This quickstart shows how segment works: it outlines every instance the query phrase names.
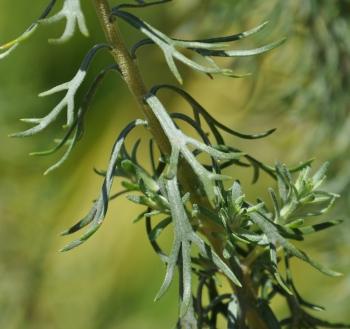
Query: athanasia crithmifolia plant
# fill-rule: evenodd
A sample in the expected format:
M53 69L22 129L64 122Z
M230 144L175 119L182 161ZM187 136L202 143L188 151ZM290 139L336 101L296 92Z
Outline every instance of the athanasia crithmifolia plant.
M85 116L95 93L108 72L115 71L122 77L142 112L142 118L129 123L120 133L114 144L107 171L95 171L104 178L100 194L85 217L62 234L69 235L85 228L85 232L61 250L68 251L82 244L98 230L105 219L109 202L119 196L127 194L130 201L145 206L137 221L145 221L147 235L152 246L166 267L166 275L156 298L160 298L170 286L178 268L180 293L178 328L218 328L220 317L225 319L225 327L242 329L309 328L347 328L342 324L335 324L322 320L308 311L323 308L305 301L300 295L293 281L290 258L298 258L324 273L333 276L339 275L312 259L293 242L305 240L307 235L339 224L340 220L331 220L314 223L311 219L327 212L339 195L321 190L328 165L323 166L312 175L309 161L293 168L280 164L271 166L226 142L224 133L243 139L252 140L269 136L274 130L252 135L241 133L219 122L189 94L177 85L162 84L146 88L137 64L138 49L146 45L155 45L161 50L170 70L181 85L183 79L176 62L209 76L222 75L230 77L241 77L230 69L222 68L214 59L218 57L242 57L262 54L282 44L284 39L258 48L246 50L232 50L229 44L258 32L265 27L266 23L245 32L227 36L196 40L185 40L169 37L135 14L134 10L171 1L137 1L111 8L107 0L91 0L106 37L106 43L98 44L88 51L80 67L71 80L40 94L46 96L65 90L65 95L56 107L42 118L21 119L34 127L12 135L22 137L34 135L44 130L66 110L67 121L64 135L55 147L47 151L33 153L37 155L50 154L67 147L63 157L45 172L53 171L64 162L83 135ZM88 31L79 0L64 0L62 10L50 17L57 1L52 0L39 18L18 38L0 47L0 59L6 57L43 25L66 19L66 28L61 37L52 41L59 44L70 39L77 27L87 37ZM277 189L269 188L270 202L260 199L255 202L245 195L238 180L224 174L227 167L253 168L253 183L257 182L262 171L277 182ZM89 66L98 52L103 50L108 51L115 60L98 74L79 105L75 104L76 94L87 74ZM138 161L140 140L129 151L124 142L135 128L146 129L150 132L149 151L150 170ZM193 112L193 116L177 113L168 113L158 94L165 90L185 100ZM145 36L130 49L125 46L118 24L121 19ZM275 297L281 297L289 309L289 316L281 320L270 305ZM169 253L165 252L157 242L159 237L167 227L172 227L173 241ZM191 137L180 130L180 122L189 125L198 138ZM111 193L114 179L121 179L124 189L115 194ZM220 283L225 278L230 284L230 289L223 292ZM201 154L206 154L211 162L201 160Z

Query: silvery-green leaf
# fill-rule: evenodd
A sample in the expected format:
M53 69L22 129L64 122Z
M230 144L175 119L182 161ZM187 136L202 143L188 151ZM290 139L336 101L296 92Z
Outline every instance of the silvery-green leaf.
M86 24L84 15L81 8L80 0L65 0L62 9L56 14L48 18L42 19L40 21L41 24L49 24L57 22L66 19L66 24L65 29L63 33L60 38L56 39L50 39L49 41L53 43L63 43L69 40L73 36L77 26L82 34L87 37L89 34Z

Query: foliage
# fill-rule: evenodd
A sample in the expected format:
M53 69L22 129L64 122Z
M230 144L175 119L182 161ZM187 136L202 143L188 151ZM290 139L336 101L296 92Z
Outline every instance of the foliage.
M61 250L68 251L84 243L99 229L105 219L110 201L126 193L131 201L146 208L135 221L145 221L147 235L152 246L166 266L165 279L156 297L157 301L167 290L174 279L175 269L179 270L180 308L177 324L179 328L218 328L219 315L225 317L228 328L347 328L342 324L331 324L308 313L307 309L321 309L302 298L294 285L290 263L290 258L298 258L327 275L334 276L340 275L314 260L294 243L305 240L306 236L339 224L341 220L311 221L328 211L339 196L320 189L325 179L327 164L311 175L310 160L292 168L282 164L269 165L235 147L226 143L223 132L241 139L253 140L269 136L275 129L256 134L247 134L236 131L219 122L185 91L177 86L163 84L151 87L142 97L143 105L150 109L170 146L169 155L163 151L154 137L149 140L149 168L138 161L140 141L135 142L130 153L124 141L135 128L150 128L152 121L138 119L128 124L119 135L114 145L107 170L96 172L105 178L100 193L86 216L62 234L69 235L86 228L86 232ZM112 8L110 19L122 19L148 37L136 43L129 52L135 60L139 48L145 45L156 45L163 53L170 70L178 82L182 83L182 77L175 63L175 59L192 69L211 76L215 74L236 77L242 77L215 62L216 57L242 57L262 54L282 44L285 39L250 50L231 50L230 43L260 32L266 23L245 32L224 37L194 40L173 39L129 11L170 1L137 2L132 4L123 4ZM66 132L55 147L48 151L33 153L37 155L51 154L66 146L67 150L61 159L45 172L50 172L64 162L83 134L85 115L96 91L106 74L111 70L124 74L120 63L114 63L100 72L87 92L79 107L75 107L75 96L86 76L91 62L100 49L111 51L114 45L98 44L88 52L73 79L41 94L45 96L66 90L66 94L59 104L44 118L21 119L36 126L12 136L25 137L41 132L56 120L66 107L67 115ZM65 42L72 36L77 26L84 35L88 34L79 0L65 0L61 12L49 17L56 3L51 1L40 17L18 38L0 47L3 52L0 58L4 58L31 36L39 26L66 18L66 25L63 35L53 43ZM244 194L240 182L224 174L226 167L240 167L253 169L253 183L257 182L261 172L268 174L277 184L277 190L269 187L270 201L260 199L255 202ZM193 110L193 116L168 112L158 96L163 88L185 100ZM271 300L281 296L291 312L288 318L280 320L271 307ZM169 253L164 252L157 240L169 226L173 226L173 243ZM112 195L112 185L116 178L121 179L124 190ZM198 137L194 138L180 130L180 123L187 123ZM223 276L230 282L231 291L221 293L220 280ZM196 184L189 189L183 177L184 169ZM211 160L208 164L202 159L204 154ZM283 273L280 262L285 264Z

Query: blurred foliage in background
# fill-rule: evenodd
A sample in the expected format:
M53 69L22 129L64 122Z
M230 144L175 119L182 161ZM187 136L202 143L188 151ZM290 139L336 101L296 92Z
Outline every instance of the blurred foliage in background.
M25 155L32 151L45 148L56 132L50 130L43 136L22 140L8 139L7 134L23 129L17 118L43 113L55 103L53 98L38 99L35 95L62 81L67 81L78 66L87 49L103 38L88 0L85 4L91 36L88 40L79 36L64 46L47 45L47 37L60 33L60 26L40 30L31 41L24 44L10 57L0 62L0 137L2 151L0 155L0 242L0 328L114 329L153 328L172 328L177 308L176 287L158 304L151 303L165 270L148 245L142 224L132 224L132 219L140 210L121 199L113 203L106 223L98 234L80 249L62 255L57 251L66 242L58 233L86 211L95 197L99 179L92 171L92 167L105 168L112 141L121 127L138 114L126 89L118 78L110 76L100 90L88 118L89 129L70 160L56 172L44 178L41 174L55 159L50 158L32 158ZM298 282L304 295L327 307L330 319L350 320L349 234L350 174L350 6L349 0L185 0L176 0L171 4L160 8L144 10L144 15L157 26L175 35L200 37L245 30L269 19L268 30L248 41L256 45L273 32L277 37L288 36L288 42L273 53L250 59L236 60L231 64L240 72L253 72L253 77L237 80L219 78L212 82L205 77L194 74L185 78L186 88L220 120L237 129L254 132L262 126L279 129L270 139L243 145L256 148L253 152L272 165L277 158L290 164L315 157L318 164L327 159L332 160L329 184L332 191L342 193L342 200L337 203L333 213L346 220L345 224L311 240L309 247L311 254L346 274L341 279L329 279L296 262ZM40 12L46 1L35 1L29 5L19 1L2 0L0 4L0 39L1 43L19 34ZM145 49L141 65L147 83L172 81L164 63L163 70L152 70L152 64L161 61L161 54L155 50ZM255 187L249 186L250 177L244 177L241 172L232 174L241 179L248 193L258 196L265 190L264 182ZM94 63L95 72L90 73L91 78L110 59L103 57ZM137 40L130 30L124 29L131 41ZM183 105L169 99L173 109Z

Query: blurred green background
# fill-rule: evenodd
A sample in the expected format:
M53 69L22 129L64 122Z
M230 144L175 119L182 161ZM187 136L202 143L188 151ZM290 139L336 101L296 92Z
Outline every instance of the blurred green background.
M63 32L63 23L39 29L33 38L18 48L11 57L0 61L0 141L1 145L0 162L0 328L10 329L21 328L94 329L173 328L177 310L176 286L158 303L152 302L164 274L164 267L153 253L145 236L143 223L133 224L132 220L141 209L121 198L111 204L106 222L98 233L83 246L69 253L58 253L59 249L69 240L58 234L86 213L97 194L102 180L92 172L92 167L105 168L113 142L120 129L139 114L126 88L117 76L110 75L98 93L88 116L86 134L64 166L47 177L41 175L55 160L57 155L41 159L27 156L31 151L49 148L62 131L59 125L36 137L22 140L7 138L8 134L26 128L17 118L42 115L55 105L60 95L38 99L38 93L71 79L86 51L94 44L104 40L89 1L84 5L91 36L88 40L77 34L73 40L62 46L50 46L46 40ZM288 42L280 48L260 57L226 62L240 72L253 72L252 77L241 79L218 78L212 81L205 77L182 68L186 87L209 111L226 124L242 131L253 132L277 127L278 131L268 139L251 142L232 140L233 144L271 164L278 160L292 165L313 157L317 165L328 159L332 161L328 184L330 189L344 195L329 216L345 219L345 224L311 239L307 243L310 254L345 274L339 279L330 279L299 263L294 262L294 273L305 297L327 307L326 319L350 321L349 233L350 169L350 2L346 0L218 0L176 0L171 4L158 8L143 10L140 14L161 29L174 35L195 38L245 30L269 19L271 24L258 36L233 45L238 48L257 46L284 36L288 36ZM42 0L30 2L2 0L0 4L0 44L20 34L38 15L46 3ZM140 62L147 84L174 82L158 50L149 47L140 51ZM266 194L266 188L274 183L264 176L256 186L250 186L251 172L231 173L240 177L250 199ZM112 59L101 53L89 73L90 79ZM122 28L129 43L138 40L137 34L122 23ZM181 111L184 105L176 99L167 98L170 109Z

